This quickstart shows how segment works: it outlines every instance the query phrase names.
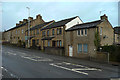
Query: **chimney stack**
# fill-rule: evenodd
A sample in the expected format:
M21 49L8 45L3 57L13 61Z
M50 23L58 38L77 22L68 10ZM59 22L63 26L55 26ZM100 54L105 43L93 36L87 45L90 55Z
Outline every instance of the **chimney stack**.
M27 19L23 19L23 22L26 23L27 21Z
M108 20L108 16L107 18L106 14L102 15L104 16L100 16L101 20Z
M19 21L19 24L23 24L23 22L21 21Z
M33 17L31 17L27 18L31 21L33 20Z
M42 17L39 13L36 17L36 19L42 19Z
M16 23L16 27L17 26L20 24Z

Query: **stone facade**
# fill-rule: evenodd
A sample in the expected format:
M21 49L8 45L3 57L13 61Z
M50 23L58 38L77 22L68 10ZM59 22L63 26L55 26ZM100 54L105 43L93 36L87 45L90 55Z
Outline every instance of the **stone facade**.
M88 23L85 23L85 26L83 28L84 22L83 25L79 26L77 28L79 27L80 29L75 29L75 28L73 28L74 30L70 30L70 31L69 30L65 32L65 40L66 42L65 42L65 54L66 56L70 56L70 57L79 57L79 58L85 58L88 59L92 57L93 58L95 58L98 55L96 54L96 47L94 43L94 40L95 40L95 34L97 30L99 32L100 38L101 39L101 43L100 44L101 44L101 46L104 46L104 45L112 45L113 44L113 40L114 40L114 32L112 26L110 24L108 20L105 15L101 18L102 22L99 23L99 24L96 25L96 27L93 26L93 27L92 26L93 24L91 25L91 23L89 23L89 24ZM80 34L78 35L78 30L80 31ZM91 27L87 27L88 25L91 25ZM93 23L96 24L97 22ZM81 33L83 31L83 34ZM87 26L86 24L88 24ZM80 27L82 27L81 29ZM78 48L79 48L79 49Z
M19 21L19 25L17 22L15 27L8 30L4 32L4 42L10 42L12 44L17 44L20 39L21 41L25 42L25 31L28 30L28 20L27 19L23 19L23 21ZM44 21L40 15L38 15L37 14L36 19L34 19L31 17L29 17L30 23L30 27L32 27L39 24L44 23Z

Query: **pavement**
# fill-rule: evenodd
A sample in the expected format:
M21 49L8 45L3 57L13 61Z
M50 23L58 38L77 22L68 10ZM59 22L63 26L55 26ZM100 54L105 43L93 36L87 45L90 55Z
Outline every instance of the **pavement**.
M3 71L2 76L3 74L3 78L19 78L17 79L26 78L61 78L77 78L81 79L90 78L98 78L102 79L107 78L118 78L120 73L119 67L120 67L119 65L114 66L114 65L103 63L95 62L86 60L82 60L77 58L64 57L64 56L53 55L47 54L39 50L34 50L23 48L8 46L3 45L2 48L2 67L1 67Z

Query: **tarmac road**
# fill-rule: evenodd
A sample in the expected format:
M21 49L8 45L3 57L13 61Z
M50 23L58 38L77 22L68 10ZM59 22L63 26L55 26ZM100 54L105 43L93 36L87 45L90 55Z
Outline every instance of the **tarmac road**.
M67 57L60 56L47 54L38 50L34 50L22 48L16 47L7 46L3 45L2 48L2 62L3 78L12 78L10 77L17 78L114 78L119 77L119 66L114 66L110 64L101 63L84 60Z

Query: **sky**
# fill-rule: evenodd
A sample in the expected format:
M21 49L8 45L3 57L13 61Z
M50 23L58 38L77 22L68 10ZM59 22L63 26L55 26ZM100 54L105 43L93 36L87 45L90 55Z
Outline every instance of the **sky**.
M28 17L28 9L25 7L29 7L30 9L30 16L34 18L35 20L36 16L36 15L40 14L45 22L47 22L53 20L57 21L69 18L76 16L79 16L81 20L85 23L85 22L89 22L97 20L99 20L101 15L105 14L108 16L108 20L109 20L113 27L118 26L118 2L3 2L2 5L2 31L5 30L7 30L11 28L15 27L16 23L18 23L24 19L27 19ZM100 13L101 10L101 14Z

